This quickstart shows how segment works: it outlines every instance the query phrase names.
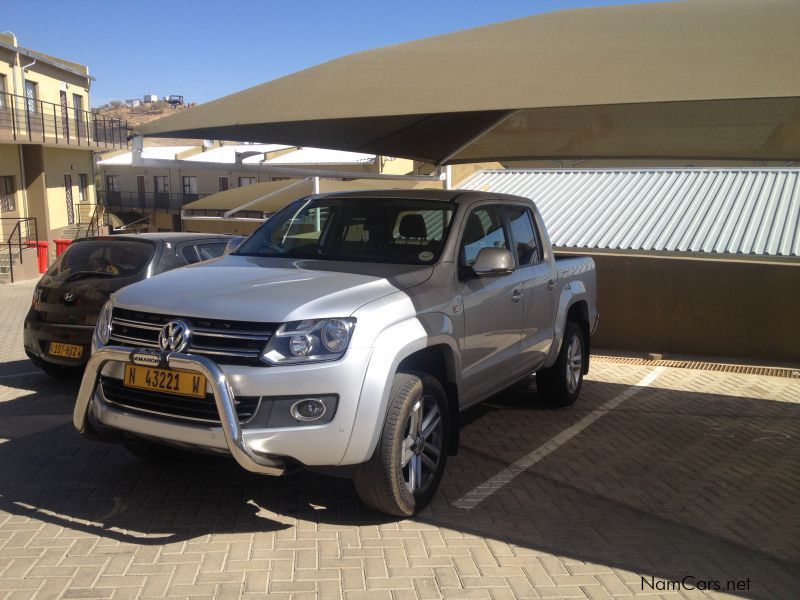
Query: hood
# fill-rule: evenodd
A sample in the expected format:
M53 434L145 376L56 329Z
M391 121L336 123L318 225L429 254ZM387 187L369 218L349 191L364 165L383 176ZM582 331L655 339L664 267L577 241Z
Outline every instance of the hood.
M334 261L265 258L228 255L216 260L167 272L123 289L113 296L115 304L128 309L176 316L278 323L305 319L349 316L358 308L381 297L421 284L429 278L434 268L430 266L354 263Z

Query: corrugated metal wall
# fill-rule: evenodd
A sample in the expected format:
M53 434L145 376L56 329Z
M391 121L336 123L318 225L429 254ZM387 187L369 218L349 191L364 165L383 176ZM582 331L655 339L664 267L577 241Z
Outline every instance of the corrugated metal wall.
M626 170L495 170L479 172L462 184L460 188L518 195L533 199L541 211L554 245L560 248L622 250L645 252L688 252L732 256L800 257L800 169L648 169Z

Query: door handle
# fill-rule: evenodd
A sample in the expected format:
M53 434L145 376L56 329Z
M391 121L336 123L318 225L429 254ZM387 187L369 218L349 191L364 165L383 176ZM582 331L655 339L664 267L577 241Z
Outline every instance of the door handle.
M548 281L547 288L550 292L551 291L555 288L556 284L556 280L552 279Z
M522 290L518 288L514 289L511 296L511 300L516 303L519 302L522 297Z

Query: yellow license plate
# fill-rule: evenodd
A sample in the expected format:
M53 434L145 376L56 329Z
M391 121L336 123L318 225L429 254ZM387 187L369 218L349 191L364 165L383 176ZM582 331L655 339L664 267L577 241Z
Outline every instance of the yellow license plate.
M124 375L123 386L128 387L200 398L206 396L206 381L203 375L191 372L126 364Z
M61 343L59 342L50 342L48 352L50 355L55 356L73 359L81 359L83 351L83 347L81 345Z

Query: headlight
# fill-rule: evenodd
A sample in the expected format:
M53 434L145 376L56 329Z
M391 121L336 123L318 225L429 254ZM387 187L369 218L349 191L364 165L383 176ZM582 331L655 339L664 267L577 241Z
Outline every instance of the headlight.
M110 339L112 323L112 314L113 306L111 300L106 302L101 311L96 324L95 334L98 339L103 345L107 345Z
M262 360L275 365L337 360L344 354L350 341L355 323L355 318L334 318L330 319L295 321L281 325L271 338L261 356Z

